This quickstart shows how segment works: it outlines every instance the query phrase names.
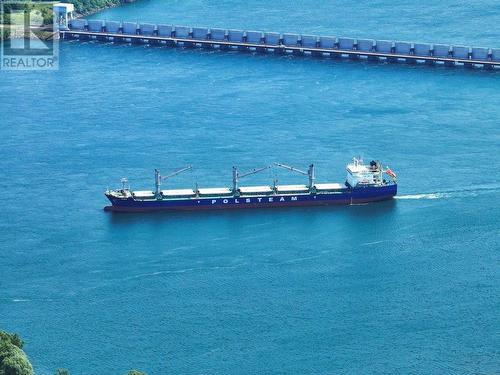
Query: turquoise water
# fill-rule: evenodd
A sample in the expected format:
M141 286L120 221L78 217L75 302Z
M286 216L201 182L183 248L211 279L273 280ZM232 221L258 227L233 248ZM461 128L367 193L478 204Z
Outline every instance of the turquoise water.
M75 375L120 374L133 367L153 374L316 373L492 374L499 370L498 333L500 182L496 169L500 140L500 72L337 61L96 43L63 42L61 46L61 69L56 72L0 72L2 219L0 223L0 327L21 333L38 375L50 375L57 367L68 367ZM499 11L496 1L416 4L325 2L274 3L225 1L217 4L147 1L106 11L95 17L262 29L462 43L493 46L500 34ZM315 161L320 181L342 181L344 164L354 155L381 158L399 174L400 198L386 203L349 207L182 214L114 215L104 212L104 190L126 175L135 189L152 188L154 166L166 172L191 162L196 169L171 180L170 187L230 185L232 164L245 170L279 161L301 167ZM271 172L249 178L248 184L270 183L274 176L285 182L302 182L301 176ZM403 20L388 15L404 14Z

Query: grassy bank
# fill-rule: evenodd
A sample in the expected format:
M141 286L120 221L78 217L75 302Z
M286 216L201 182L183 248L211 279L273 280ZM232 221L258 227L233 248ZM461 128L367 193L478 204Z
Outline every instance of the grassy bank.
M34 25L33 30L37 35L42 30L48 30L52 29L53 21L53 13L51 4L40 3L29 1L13 3L7 3L3 4L3 12L0 16L0 40L8 39L12 30L18 30L15 32L23 32L25 23L29 22L30 25ZM12 28L11 30L11 25L17 25Z

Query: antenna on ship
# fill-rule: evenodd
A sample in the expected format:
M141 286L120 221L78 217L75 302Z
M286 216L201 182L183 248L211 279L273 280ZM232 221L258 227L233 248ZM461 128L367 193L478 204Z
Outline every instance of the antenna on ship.
M129 190L128 181L128 179L126 178L122 178L121 181L122 186L122 190Z
M242 174L240 174L237 168L238 167L233 166L232 170L233 176L233 193L237 192L237 191L239 187L239 179L244 177L258 173L268 169L272 166L268 166L256 169L256 168L246 173Z
M306 172L294 167L279 163L273 163L277 166L288 170L294 172L304 175L308 176L308 187L310 190L313 189L315 182L315 169L314 164L311 164L308 168L307 172Z
M160 192L161 184L162 181L168 179L177 175L185 171L192 169L192 165L189 165L185 167L175 171L165 176L161 176L159 169L155 169L155 194L157 197L160 196Z

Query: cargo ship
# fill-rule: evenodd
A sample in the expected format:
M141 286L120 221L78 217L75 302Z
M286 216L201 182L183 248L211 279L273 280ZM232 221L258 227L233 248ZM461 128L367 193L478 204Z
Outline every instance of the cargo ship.
M343 205L361 204L392 199L397 193L397 186L396 175L389 167L383 168L379 161L372 160L369 164L365 164L362 159L354 158L346 167L347 176L344 183L316 183L315 168L312 163L306 171L280 163L274 163L276 167L282 168L308 177L308 184L282 185L275 179L272 186L239 186L240 179L266 170L273 166L254 169L246 173L240 173L237 168L233 167L232 187L212 188L198 188L197 183L195 189L184 189L162 190L161 186L163 181L191 169L190 165L165 176L161 175L159 170L155 169L155 189L150 191L132 191L126 179L122 179L122 189L108 190L104 193L111 203L111 207L106 205L105 210L123 212L166 210L206 210L275 207Z

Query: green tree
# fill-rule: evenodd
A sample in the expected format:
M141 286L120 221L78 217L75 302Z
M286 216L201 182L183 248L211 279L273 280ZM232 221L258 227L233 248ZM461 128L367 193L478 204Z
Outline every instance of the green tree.
M24 343L24 342L16 333L12 335L11 336L11 343L16 346L20 349L23 349Z
M24 343L23 342L18 335L10 334L6 332L0 331L0 375L33 375L33 370L32 366L23 350L21 349Z
M24 343L22 339L16 334L10 334L6 332L2 331L0 331L0 344L4 342L10 343L15 346L16 346L20 349L22 349L24 345Z
M148 375L145 373L141 372L137 370L131 370L126 374L129 375Z

